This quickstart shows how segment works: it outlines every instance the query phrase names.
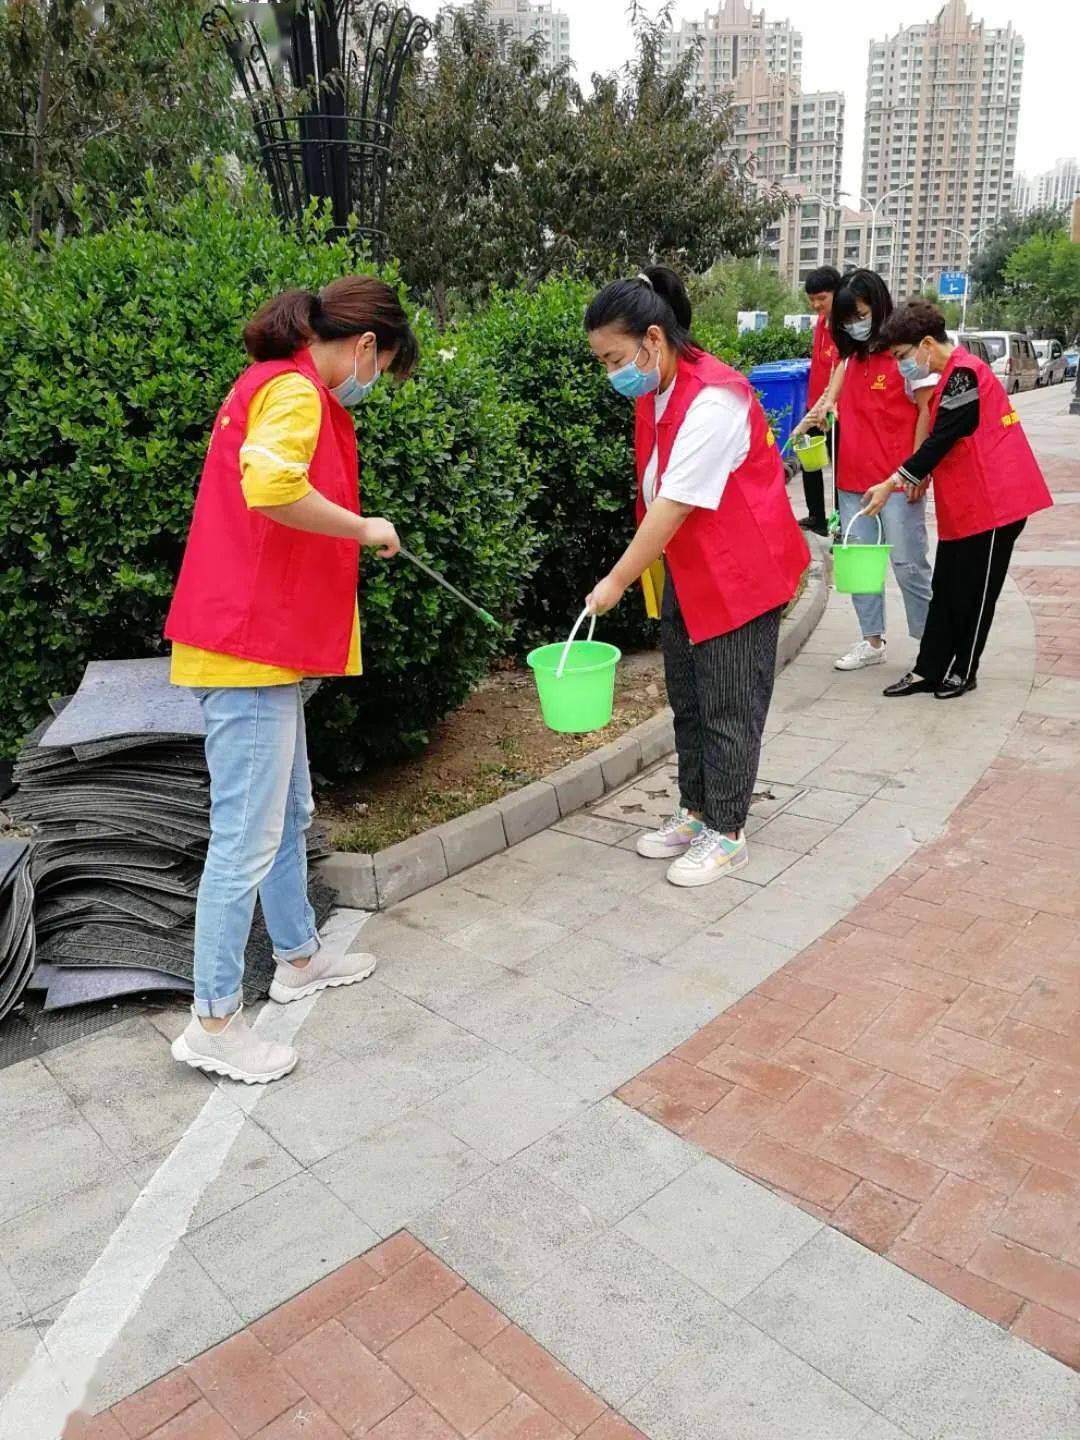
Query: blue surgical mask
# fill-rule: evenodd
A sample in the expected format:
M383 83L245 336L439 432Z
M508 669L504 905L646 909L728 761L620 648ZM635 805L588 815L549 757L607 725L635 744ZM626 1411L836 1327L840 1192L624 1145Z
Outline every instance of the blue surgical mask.
M910 384L927 379L930 373L929 363L917 360L917 352L897 362L899 371L904 380Z
M659 355L655 367L647 371L640 370L636 362L645 346L640 346L632 360L626 365L608 374L609 381L617 393L626 398L635 399L644 397L658 390L660 382L660 372Z
M332 388L331 392L345 408L353 408L360 404L374 389L381 376L378 365L378 352L376 343L374 354L374 372L371 380L364 382L360 381L356 373L359 356L359 346L354 357L354 372L337 386Z
M843 328L850 338L859 343L869 340L873 326L872 317L863 317L855 321L844 324Z

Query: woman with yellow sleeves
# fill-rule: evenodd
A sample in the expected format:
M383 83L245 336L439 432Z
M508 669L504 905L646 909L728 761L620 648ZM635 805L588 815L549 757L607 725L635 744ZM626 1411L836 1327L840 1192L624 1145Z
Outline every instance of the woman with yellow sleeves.
M365 398L386 370L404 379L417 361L416 341L398 297L388 285L368 277L346 277L320 292L290 291L265 304L245 329L245 345L253 362L238 379L216 417L166 635L173 642L172 681L195 690L205 716L211 791L211 837L196 906L193 1019L171 1047L178 1062L247 1083L265 1083L291 1072L298 1058L291 1047L262 1041L247 1027L241 1008L244 958L257 896L274 946L276 965L270 998L282 1003L367 977L376 964L370 955L341 956L321 948L307 889L306 837L313 811L300 684L310 677L359 675L361 667L357 591L359 548L370 545L389 558L401 547L390 522L360 515L356 434L349 410Z

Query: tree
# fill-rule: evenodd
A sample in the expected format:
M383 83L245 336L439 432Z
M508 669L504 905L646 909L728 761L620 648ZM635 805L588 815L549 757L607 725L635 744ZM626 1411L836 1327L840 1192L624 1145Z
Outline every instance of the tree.
M0 227L22 222L35 242L43 229L68 228L84 213L101 214L114 196L123 201L143 189L146 172L153 170L158 193L177 193L188 185L192 161L225 150L245 151L250 142L250 122L234 97L230 66L219 45L199 29L206 0L7 0L0 11Z
M976 252L970 266L973 291L985 298L1003 293L1006 283L1005 271L1010 255L1031 236L1050 233L1061 229L1064 219L1062 211L1045 207L1022 216L1011 213L1003 216Z
M593 93L586 98L566 70L548 67L541 43L508 44L481 0L463 10L442 12L431 57L414 74L403 92L390 209L391 246L414 293L430 298L443 319L451 311L454 291L469 304L522 279L533 284L562 269L596 282L660 259L687 270L707 269L721 254L753 250L764 225L783 210L783 196L759 189L731 146L732 124L728 104L708 101L694 91L692 55L669 74L660 60L664 11L656 21L634 11L638 54L620 74L593 77Z
M1080 243L1072 242L1063 228L1051 234L1035 234L1012 252L1005 267L1005 280L1009 290L1011 311L1024 325L1069 342L1080 333Z
M714 326L732 328L736 326L738 312L742 310L763 310L769 313L770 325L781 325L784 314L805 312L809 309L805 294L791 290L783 277L767 266L761 266L749 259L721 261L691 283L696 321Z

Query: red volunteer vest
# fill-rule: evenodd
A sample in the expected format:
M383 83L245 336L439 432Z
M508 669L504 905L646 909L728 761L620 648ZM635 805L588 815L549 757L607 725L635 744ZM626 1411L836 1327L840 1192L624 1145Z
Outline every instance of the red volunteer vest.
M917 413L916 405L907 396L903 379L891 354L886 351L863 357L853 356L848 359L838 404L839 450L836 478L839 490L861 492L888 478L913 453Z
M808 383L808 398L810 407L821 398L828 384L834 367L840 359L832 335L829 320L821 313L814 328L811 360Z
M336 675L345 673L353 630L360 548L357 542L309 534L286 527L246 507L241 486L240 450L245 439L249 406L256 393L276 375L299 371L317 386L322 414L319 438L309 472L310 485L334 503L359 514L358 465L355 429L350 415L323 385L306 349L290 360L254 363L240 377L219 411L207 452L182 567L164 633L170 640L213 652L317 675Z
M697 644L733 630L790 600L811 557L805 539L796 522L786 493L784 470L759 399L745 376L705 352L693 359L680 358L674 389L658 427L655 421L655 395L636 402L635 444L638 485L637 519L640 526L646 512L642 483L654 447L658 453L657 495L662 495L662 481L680 428L692 402L705 386L733 386L750 400L750 444L746 460L730 475L718 509L694 508L667 546L665 557L691 641Z
M976 433L959 441L933 469L933 486L939 539L956 540L1014 523L1054 503L1018 416L998 379L984 362L957 345L930 400L931 422L936 418L944 388L957 364L972 370L977 376L980 418Z

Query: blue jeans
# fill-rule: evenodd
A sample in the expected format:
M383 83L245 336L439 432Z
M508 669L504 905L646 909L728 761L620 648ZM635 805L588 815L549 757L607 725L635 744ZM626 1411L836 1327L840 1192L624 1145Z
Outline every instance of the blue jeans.
M308 898L306 838L314 810L307 754L304 713L298 684L255 688L226 688L197 692L207 726L206 750L211 792L211 838L198 894L195 929L194 1004L198 1015L224 1017L241 1004L245 953L257 895L278 959L301 960L319 949L315 915Z
M909 634L919 640L924 633L932 588L932 569L929 559L924 499L910 505L903 493L896 493L890 497L881 513L884 542L893 546L890 557L893 572L902 594ZM852 595L852 599L863 637L885 635L885 598L883 593L879 595ZM837 495L842 535L862 506L862 493L840 490ZM878 520L863 515L852 524L850 539L852 543L876 543L878 539Z

